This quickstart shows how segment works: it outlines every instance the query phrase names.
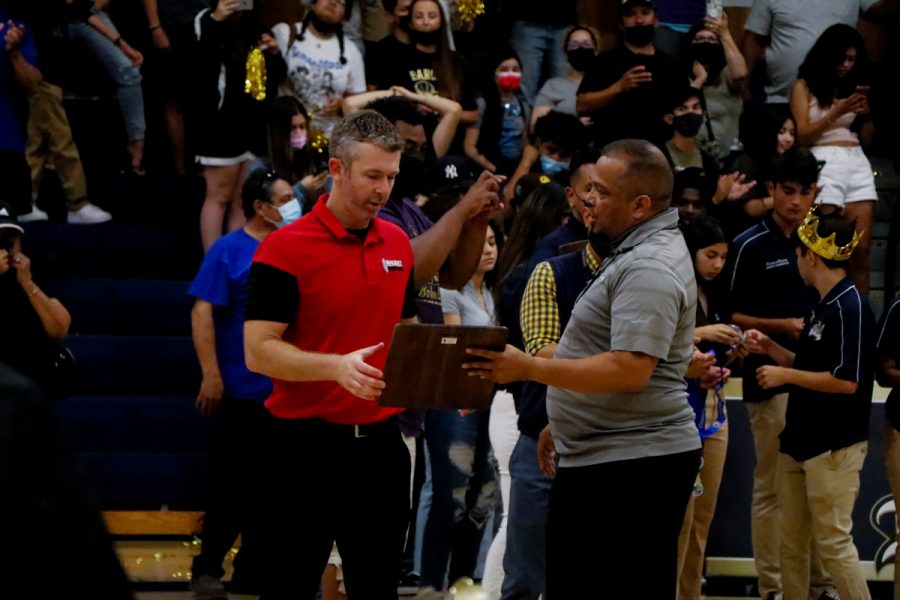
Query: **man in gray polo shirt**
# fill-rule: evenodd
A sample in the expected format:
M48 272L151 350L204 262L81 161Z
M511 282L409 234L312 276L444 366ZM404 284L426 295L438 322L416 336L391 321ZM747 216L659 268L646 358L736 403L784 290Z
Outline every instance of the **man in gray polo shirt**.
M595 217L594 233L609 236L613 250L596 276L577 301L554 358L531 357L510 346L502 353L471 349L469 353L489 360L464 364L471 374L504 382L526 379L548 384L547 409L560 465L551 493L547 535L547 600L594 597L601 590L604 597L675 598L677 541L684 513L700 463L700 442L687 399L684 375L692 355L697 290L692 262L677 225L679 213L670 206L673 176L663 154L648 141L622 140L608 145L597 163L587 201ZM588 548L574 555L572 548Z

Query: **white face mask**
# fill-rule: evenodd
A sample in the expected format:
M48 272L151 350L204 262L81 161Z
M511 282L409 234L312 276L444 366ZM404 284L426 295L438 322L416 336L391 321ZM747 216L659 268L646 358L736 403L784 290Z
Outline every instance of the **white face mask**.
M281 217L281 221L276 221L266 218L267 221L279 228L286 226L297 220L301 215L302 211L300 203L297 198L293 198L292 200L277 208L278 211Z

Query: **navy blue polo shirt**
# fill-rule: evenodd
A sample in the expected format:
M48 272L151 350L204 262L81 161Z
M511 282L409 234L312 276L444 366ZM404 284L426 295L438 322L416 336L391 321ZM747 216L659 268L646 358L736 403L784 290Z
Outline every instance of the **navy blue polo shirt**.
M900 298L895 298L884 313L879 330L880 331L877 342L877 359L891 359L900 365ZM900 389L894 388L890 393L886 402L885 409L886 417L894 428L900 431Z
M559 227L550 233L538 243L532 256L528 269L528 277L531 274L539 263L549 260L560 255L560 247L575 242L588 239L588 233L585 225L575 217L570 215L567 221Z
M792 386L788 401L785 427L780 436L781 444L780 451L801 462L826 452L839 450L868 439L870 410L874 378L874 352L876 340L876 328L874 316L868 303L859 292L848 276L833 287L813 311L798 341L793 369L814 372L829 372L838 379L859 382L854 394L833 394Z
M759 318L805 318L814 306L816 298L814 290L806 287L797 268L794 242L785 235L770 213L761 222L736 237L729 253L728 269L724 275L729 288L732 313L740 313ZM755 373L758 367L767 364L776 364L769 357L759 354L752 354L743 360L742 382L743 386L743 400L751 402L763 401L788 390L784 387L764 390L758 386ZM797 342L784 336L772 336L775 341L786 348L794 350Z

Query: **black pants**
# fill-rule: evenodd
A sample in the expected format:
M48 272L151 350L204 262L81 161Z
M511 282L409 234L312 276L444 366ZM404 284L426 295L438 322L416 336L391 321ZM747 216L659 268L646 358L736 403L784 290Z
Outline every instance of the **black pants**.
M568 600L578 598L638 598L650 600L673 600L676 593L677 543L686 508L699 467L702 450L685 453L572 468L559 468L551 490L547 531L547 578L546 599L551 600Z
M212 428L212 442L209 459L210 479L210 495L203 523L201 554L195 557L192 566L192 576L207 575L218 577L223 575L222 563L226 554L232 547L240 532L242 539L241 547L234 561L234 574L231 586L237 590L258 593L261 585L263 561L262 516L266 503L263 493L265 466L269 456L268 446L270 439L272 416L261 402L225 397L213 417Z
M343 560L344 580L348 596L356 600L396 600L399 574L410 509L409 496L410 456L395 419L359 428L359 438L353 426L339 425L316 419L276 419L273 431L273 459L269 485L267 531L267 577L261 600L314 600L334 541Z

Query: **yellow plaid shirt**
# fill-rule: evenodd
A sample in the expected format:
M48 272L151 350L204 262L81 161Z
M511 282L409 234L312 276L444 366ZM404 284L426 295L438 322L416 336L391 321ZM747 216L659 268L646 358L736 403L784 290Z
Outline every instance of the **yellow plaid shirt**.
M547 261L538 264L528 281L520 307L520 324L527 353L534 355L547 344L560 342L561 331L555 278L551 267ZM584 264L592 273L596 273L602 263L589 244L581 251Z

